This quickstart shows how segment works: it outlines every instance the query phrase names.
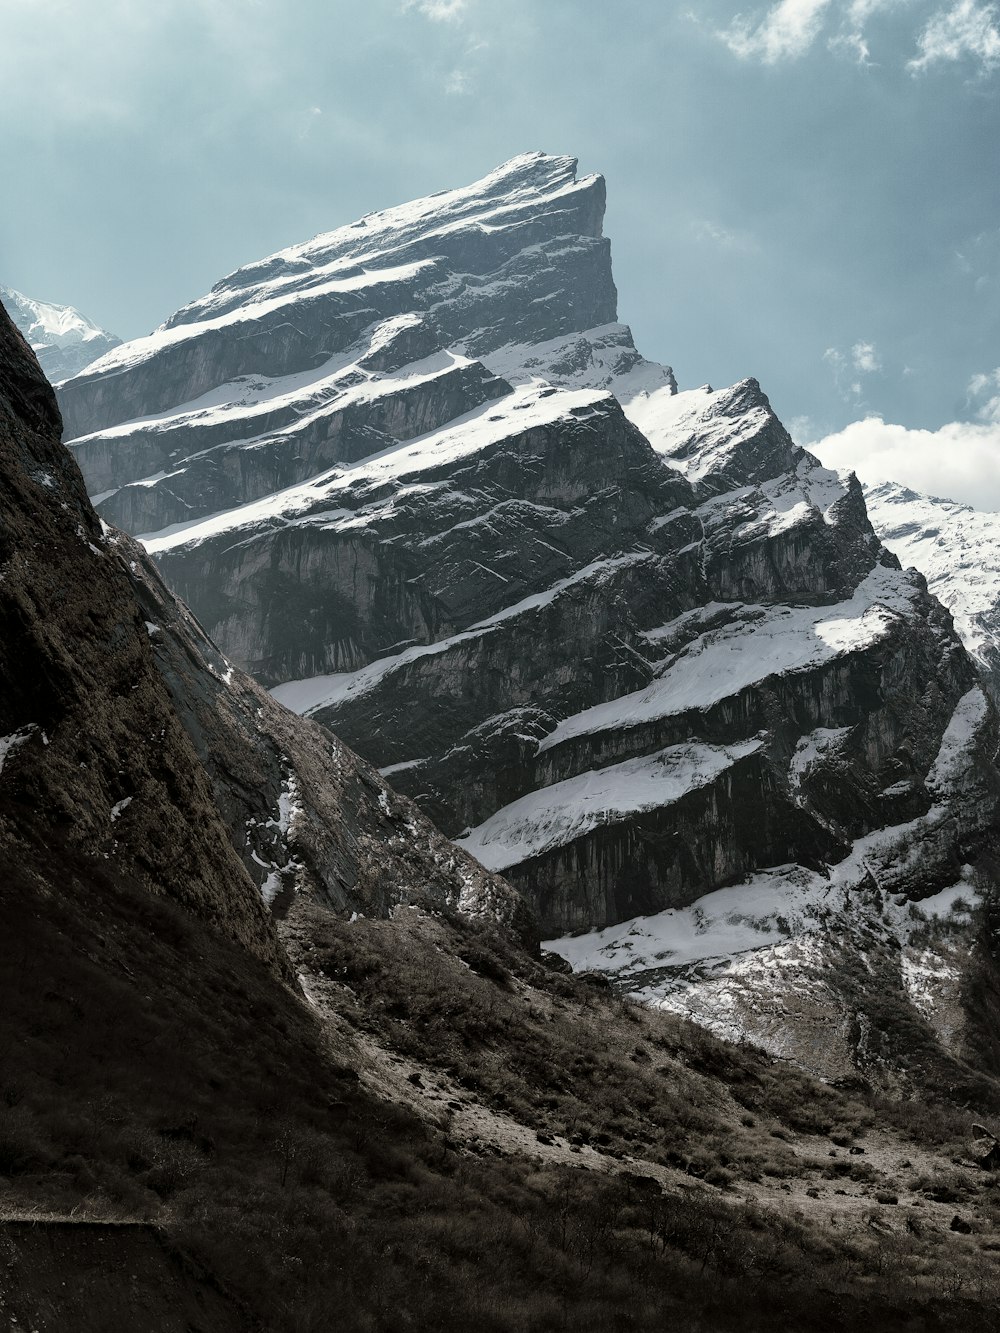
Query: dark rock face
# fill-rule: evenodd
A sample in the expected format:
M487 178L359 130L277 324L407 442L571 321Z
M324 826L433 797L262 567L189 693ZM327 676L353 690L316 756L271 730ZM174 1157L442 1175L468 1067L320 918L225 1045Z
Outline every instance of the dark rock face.
M827 470L791 440L756 381L679 393L670 370L644 362L617 316L599 177L577 181L573 160L533 155L515 160L474 186L376 215L233 274L149 339L130 345L62 389L77 456L103 512L140 534L164 575L226 654L297 711L317 717L373 762L463 847L522 888L552 935L679 906L768 866L824 867L844 859L860 836L938 814L918 875L903 873L900 887L919 896L945 880L986 835L997 801L989 774L941 798L936 768L950 726L963 732L968 770L992 721L947 613L877 540L858 483Z
M395 644L441 640L574 573L610 549L630 549L655 513L672 507L685 486L665 470L613 401L583 394L564 417L561 398L552 412L545 397L530 394L483 409L451 432L457 450L479 429L487 441L465 458L413 449L410 469L399 453L371 471L360 468L303 491L306 513L297 508L294 522L266 512L252 526L253 538L230 548L205 579L205 565L186 559L185 548L156 550L165 576L181 597L192 595L207 630L246 660L264 683L360 667ZM605 498L612 489L620 491L610 534Z
M167 894L281 970L286 968L268 908L305 891L340 909L384 916L399 902L415 898L491 915L530 935L532 926L516 893L446 841L403 799L319 726L289 713L226 662L183 606L174 601L136 542L101 525L87 499L78 468L59 441L60 421L56 402L27 345L0 311L0 442L4 515L0 541L0 602L6 631L0 649L0 837L7 857L40 844L110 862L115 871L153 891Z
M137 601L146 619L153 655L179 717L209 777L215 802L244 867L276 914L283 915L296 895L306 893L339 912L385 918L399 903L414 901L449 907L502 922L526 938L534 938L535 924L520 897L500 878L487 872L470 856L454 847L404 798L325 729L288 711L223 657L188 610L168 590L140 545L119 532L107 539L129 571Z
M80 852L109 859L139 882L173 897L214 922L255 953L278 963L278 944L263 906L216 812L207 779L176 716L149 647L149 638L123 567L108 548L101 526L88 502L78 468L59 441L60 420L54 397L24 339L0 310L0 443L3 526L0 532L0 602L5 630L0 648L0 753L0 836L7 856L16 857L19 844L66 842Z

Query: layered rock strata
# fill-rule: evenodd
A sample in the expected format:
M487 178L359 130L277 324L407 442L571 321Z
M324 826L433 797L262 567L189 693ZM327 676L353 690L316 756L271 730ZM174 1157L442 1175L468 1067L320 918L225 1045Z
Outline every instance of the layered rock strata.
M76 454L101 512L135 532L222 651L297 711L319 718L374 763L464 848L520 886L553 936L677 907L766 867L794 862L822 874L871 831L925 817L938 803L931 774L947 731L977 679L945 610L877 539L857 480L828 471L790 439L756 381L679 393L671 370L642 360L617 313L600 177L577 179L575 161L535 154L513 160L475 185L373 216L232 274L149 338L116 350L61 391ZM989 795L968 804L908 892L939 888L989 834Z

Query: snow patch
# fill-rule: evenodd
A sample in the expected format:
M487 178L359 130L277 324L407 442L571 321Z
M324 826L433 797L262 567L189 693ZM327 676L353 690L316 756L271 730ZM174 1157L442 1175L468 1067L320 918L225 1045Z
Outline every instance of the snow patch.
M38 730L37 724L28 724L15 732L0 738L0 773L2 773L6 760L29 740Z
M615 728L634 726L694 709L706 709L772 676L808 669L845 654L864 649L889 634L901 616L913 615L913 602L920 590L909 575L877 565L847 601L835 605L799 607L783 606L760 608L760 619L749 628L742 621L702 633L659 669L659 676L641 690L592 707L560 722L539 748L544 751L573 738Z
M989 717L989 705L982 689L977 686L968 691L959 702L942 738L939 750L926 779L926 785L933 795L942 796L959 789L966 780L978 736Z
M694 743L668 747L655 754L590 771L537 790L500 809L478 827L454 840L490 870L501 870L571 842L598 827L642 811L663 808L693 790L714 782L723 772L761 748L763 742L756 740L728 746L712 746Z
M957 631L969 651L982 662L988 652L1000 649L1000 514L980 511L954 501L922 495L894 483L865 488L865 498L870 520L886 546L905 564L918 568L926 577L930 590L951 610Z
M806 778L813 766L837 751L843 742L850 734L853 728L819 728L799 740L791 760L789 770L792 781L798 786Z
M305 813L298 778L289 767L283 780L278 802L277 817L268 819L263 827L276 831L274 850L284 857L283 863L276 860L264 861L251 850L251 856L259 866L270 869L260 887L261 896L266 905L271 906L283 886L286 876L301 868L301 862L289 849L289 835Z

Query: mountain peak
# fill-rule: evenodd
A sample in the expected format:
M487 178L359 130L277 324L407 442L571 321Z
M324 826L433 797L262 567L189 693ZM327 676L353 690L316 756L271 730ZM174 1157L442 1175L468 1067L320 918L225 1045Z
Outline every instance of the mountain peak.
M205 298L192 302L166 321L167 329L230 309L229 296L239 292L241 301L268 299L316 282L321 275L336 277L356 265L385 269L417 255L428 256L453 248L456 234L471 230L489 233L530 226L533 219L540 223L538 240L546 235L579 235L597 239L601 238L606 197L604 177L593 175L577 180L577 158L532 152L512 158L472 184L442 191L368 214L355 221L283 249L259 261L243 266L219 281Z
M210 392L235 401L243 397L246 377L312 375L319 367L340 368L364 356L376 330L403 315L420 316L433 331L435 345L475 359L512 345L532 345L617 324L617 293L612 276L610 246L602 231L606 197L603 177L577 178L575 158L528 154L511 160L471 185L381 211L240 268L172 316L153 334L115 349L66 387L61 398L69 435L76 437L116 425L138 415L175 412ZM638 359L628 331L623 348Z
M103 329L73 307L38 301L14 289L0 285L0 299L6 307L13 321L30 345L50 381L58 382L77 373L121 342L119 338Z
M469 186L382 211L238 271L148 339L120 348L60 391L76 455L104 518L142 536L166 578L233 662L356 747L455 840L521 887L551 937L678 907L774 866L846 864L858 839L885 829L883 888L898 894L938 887L993 813L991 793L962 793L951 831L930 824L918 884L892 849L939 801L939 772L951 766L952 732L976 744L993 723L949 619L914 572L903 572L870 528L861 491L794 444L756 380L679 392L670 370L643 360L617 310L600 177L577 178L575 160L528 153Z

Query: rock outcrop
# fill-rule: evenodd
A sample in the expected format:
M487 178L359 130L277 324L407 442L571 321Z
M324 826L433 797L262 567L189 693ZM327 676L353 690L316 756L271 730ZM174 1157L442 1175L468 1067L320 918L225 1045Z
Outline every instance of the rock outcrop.
M124 567L110 551L100 522L89 504L78 468L60 443L60 420L54 397L24 339L0 310L0 437L3 526L0 536L0 603L5 629L0 654L0 837L6 858L19 859L19 847L67 845L78 853L113 861L119 870L150 889L170 895L278 966L279 949L268 915L214 807L210 786L154 662L149 637Z
M4 518L0 541L0 604L6 629L0 653L0 836L6 857L18 857L18 847L67 847L77 855L109 862L116 872L152 891L169 896L281 970L285 965L268 906L286 907L296 893L306 892L343 911L383 917L399 902L417 899L488 915L531 932L518 895L439 835L414 808L321 727L289 713L224 660L187 611L167 592L140 546L100 522L89 504L77 465L59 441L61 423L53 394L24 340L0 309L0 440Z
M446 907L505 925L527 940L536 939L535 924L517 892L440 834L414 806L324 728L287 710L223 657L185 606L168 591L142 546L124 534L108 530L107 542L127 567L157 665L178 716L210 780L214 800L248 875L276 916L284 916L298 895L304 894L341 914L385 918L401 903L416 902L435 908Z
M577 179L573 160L536 154L516 159L471 187L378 214L232 274L148 339L121 347L61 390L77 456L101 512L139 534L167 580L225 652L294 709L323 720L478 859L522 888L552 936L677 907L766 867L794 863L821 875L871 832L928 817L939 805L933 773L948 728L974 715L984 737L993 723L948 613L877 539L857 480L828 471L790 439L756 381L679 393L671 371L643 360L617 315L600 177ZM917 896L944 886L987 836L996 795L977 787L903 889Z

